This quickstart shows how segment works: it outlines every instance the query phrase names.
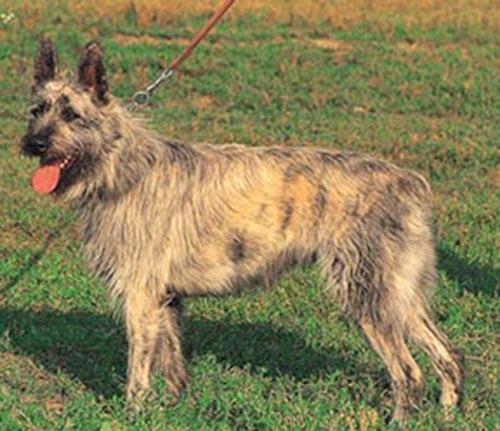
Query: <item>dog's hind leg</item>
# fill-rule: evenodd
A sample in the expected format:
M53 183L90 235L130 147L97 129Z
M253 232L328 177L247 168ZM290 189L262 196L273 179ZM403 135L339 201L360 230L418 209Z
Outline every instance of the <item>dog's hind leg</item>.
M446 335L439 330L426 311L422 308L421 312L415 313L407 319L407 332L411 339L428 354L437 373L440 379L442 391L440 401L443 407L447 410L459 404L461 396L463 381L462 355L452 346Z
M362 238L350 244L348 243L336 250L335 256L331 255L322 258L323 270L327 280L327 285L339 300L344 312L354 317L373 348L385 364L390 375L395 403L394 419L403 420L407 415L411 407L417 404L423 385L423 374L409 351L404 338L404 327L396 308L394 311L388 307L392 294L390 286L386 285L387 279L384 275L385 269L381 251L374 246L363 242Z
M423 376L421 371L411 354L406 344L402 332L390 324L375 323L373 320L367 317L360 320L359 324L365 335L373 348L383 360L388 370L391 377L392 387L395 404L394 419L401 420L407 416L409 409L415 406L422 391L423 383Z
M436 277L434 249L431 241L424 239L417 242L407 242L404 252L399 254L398 258L390 273L391 286L388 310L399 321L405 336L425 351L430 358L439 377L442 389L441 403L446 410L458 404L460 400L463 378L462 362L460 353L453 347L445 334L440 331L430 316L427 291L435 282Z
M442 390L441 401L442 406L448 409L459 403L462 389L463 379L462 358L460 353L453 347L445 334L441 332L431 318L427 295L427 291L435 282L436 276L434 250L431 242L426 241L415 244L408 244L405 252L400 255L399 263L393 271L392 279L396 288L392 296L393 302L390 308L398 316L404 328L404 334L419 347L423 349L430 358L440 380Z

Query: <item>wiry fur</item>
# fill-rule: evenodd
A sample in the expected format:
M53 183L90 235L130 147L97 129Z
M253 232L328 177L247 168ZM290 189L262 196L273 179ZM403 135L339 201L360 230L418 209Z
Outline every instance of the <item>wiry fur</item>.
M386 364L392 380L396 407L395 416L401 418L417 400L424 378L405 342L409 338L429 355L442 383L442 403L446 408L458 403L462 382L460 356L431 319L427 295L435 279L435 257L430 214L431 191L427 182L419 175L367 156L322 149L273 147L249 148L237 145L187 145L155 134L106 92L100 49L94 44L87 47L79 68L94 67L93 71L79 70L77 82L51 77L45 83L38 72L36 96L52 107L31 122L25 144L48 128L49 154L74 154L77 160L69 179L65 178L54 194L78 206L87 258L92 269L106 281L114 298L121 298L129 342L128 396L132 399L142 398L154 368L161 370L173 394L179 395L187 380L181 349L178 298L200 295L228 293L255 279L274 281L284 267L317 259L331 295L336 297L345 313L355 319L373 347ZM62 101L79 115L71 122L61 120Z

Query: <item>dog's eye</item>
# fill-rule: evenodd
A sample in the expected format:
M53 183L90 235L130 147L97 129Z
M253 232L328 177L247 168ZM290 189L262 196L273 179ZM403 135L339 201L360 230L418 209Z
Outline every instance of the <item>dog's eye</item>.
M49 106L47 102L43 101L39 103L36 106L31 109L30 110L30 116L31 114L34 118L38 118L44 113L48 110Z
M61 118L66 122L71 122L81 117L71 108L72 107L67 106L63 108L61 112Z

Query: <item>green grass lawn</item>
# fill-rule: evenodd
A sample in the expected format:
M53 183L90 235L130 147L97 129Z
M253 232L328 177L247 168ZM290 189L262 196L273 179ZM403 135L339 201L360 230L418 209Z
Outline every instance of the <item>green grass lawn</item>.
M27 29L21 15L0 29L0 430L130 430L191 429L258 430L385 429L392 410L388 374L351 321L343 320L336 306L326 298L315 267L288 273L271 292L260 289L230 297L187 300L184 322L185 346L192 382L176 407L166 408L151 402L135 420L129 420L124 408L126 342L122 324L115 319L104 287L85 272L73 212L33 193L28 182L37 162L19 157L18 143L25 129L33 58L41 31L55 39L62 63L73 70L78 46L95 37L105 46L110 85L117 96L128 97L156 75L207 17L189 19L160 28L139 29L131 15L115 26L52 12ZM422 172L431 181L435 194L435 222L439 255L439 278L434 303L439 324L465 354L467 373L463 410L453 423L446 423L438 405L439 387L426 357L418 352L417 359L429 376L422 405L408 424L408 429L492 430L499 427L499 334L498 319L500 176L499 170L500 90L498 33L490 27L377 28L366 24L343 30L322 24L293 21L284 25L250 17L225 21L192 56L169 86L160 89L145 112L155 130L182 140L243 143L250 146L275 144L323 146L368 152ZM158 391L165 390L161 380L156 382Z

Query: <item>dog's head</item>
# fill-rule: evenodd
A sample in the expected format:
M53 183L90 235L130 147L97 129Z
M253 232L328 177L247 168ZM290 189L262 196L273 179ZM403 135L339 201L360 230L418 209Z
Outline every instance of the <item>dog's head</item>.
M85 189L85 182L96 175L96 171L104 169L106 145L114 141L116 133L115 120L112 97L108 93L108 89L100 46L94 42L86 45L81 54L75 79L65 78L58 73L56 51L50 40L42 38L35 62L33 90L34 103L29 110L28 130L21 142L22 151L30 156L40 157L40 166L32 177L32 184L35 190L43 194L66 195L70 189Z

